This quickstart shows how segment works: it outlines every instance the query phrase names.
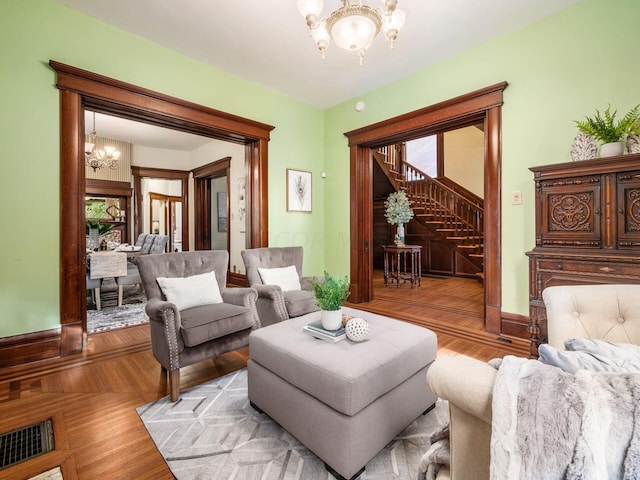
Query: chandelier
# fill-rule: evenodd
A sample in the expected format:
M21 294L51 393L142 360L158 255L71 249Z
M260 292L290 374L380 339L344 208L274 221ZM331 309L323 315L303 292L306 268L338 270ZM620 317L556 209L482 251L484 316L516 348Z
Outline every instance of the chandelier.
M97 136L95 125L95 112L93 112L93 129L90 135L90 142L85 142L85 153L86 165L90 167L95 171L104 167L107 166L112 169L116 169L117 167L121 152L115 148L110 146L105 146L104 149L97 149L95 148Z
M354 52L359 56L361 66L367 50L379 32L383 31L392 49L399 31L405 22L405 15L403 11L396 8L398 0L381 0L385 6L384 10L379 8L375 9L363 4L361 0L341 0L343 6L332 12L327 18L318 21L323 8L323 0L298 0L298 9L305 18L313 39L316 43L324 59L326 50L331 39L340 47L346 50Z

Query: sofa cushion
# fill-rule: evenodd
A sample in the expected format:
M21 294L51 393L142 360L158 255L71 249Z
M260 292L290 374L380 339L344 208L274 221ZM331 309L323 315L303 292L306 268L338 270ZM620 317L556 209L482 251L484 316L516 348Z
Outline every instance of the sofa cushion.
M298 274L295 265L277 268L257 268L262 281L266 285L279 285L283 292L292 291L297 291L301 290L301 287Z
M296 291L287 291L283 292L285 303L289 317L296 317L320 310L316 303L315 299L310 292L302 290Z
M200 274L187 277L159 277L156 279L167 301L175 304L179 310L183 310L203 305L208 305L222 303L222 299L216 278L215 272L207 272L209 273Z
M184 310L180 312L181 320L181 331L184 343L188 347L192 347L220 337L251 328L254 326L254 319L250 308L226 303L219 304L199 306Z

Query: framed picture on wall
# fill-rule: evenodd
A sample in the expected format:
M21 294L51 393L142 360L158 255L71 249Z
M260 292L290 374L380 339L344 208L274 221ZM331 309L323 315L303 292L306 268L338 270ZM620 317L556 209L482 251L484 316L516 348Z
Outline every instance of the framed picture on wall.
M218 227L218 232L227 232L227 192L217 192L217 205Z
M312 212L312 174L309 172L291 169L286 169L287 207L287 211L308 212Z

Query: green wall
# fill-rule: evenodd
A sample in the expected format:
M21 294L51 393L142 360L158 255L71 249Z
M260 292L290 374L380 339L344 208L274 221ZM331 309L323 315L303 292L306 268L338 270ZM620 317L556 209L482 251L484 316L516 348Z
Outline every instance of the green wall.
M0 98L0 139L2 146L0 177L2 231L0 238L0 337L59 327L59 230L65 226L59 223L59 93L55 86L55 72L47 65L51 59L224 111L274 125L269 148L269 242L277 246L300 244L305 247L305 274L322 273L324 265L324 198L320 178L324 160L322 134L323 128L323 112L261 86L231 75L81 14L48 0L6 0L0 7L0 58L2 94ZM313 172L313 213L286 213L285 168L294 168Z
M503 311L527 315L528 275L526 252L534 246L533 184L529 166L569 161L569 149L576 132L573 122L610 103L622 112L640 102L637 86L640 70L637 54L640 37L636 24L640 14L640 3L635 0L588 0L397 82L323 112L258 85L213 68L47 0L7 0L0 6L0 57L2 92L0 107L2 154L0 184L3 225L0 241L0 337L54 328L59 325L59 230L59 155L59 100L54 73L46 63L51 59L275 126L269 148L269 242L275 246L302 244L305 248L305 273L313 274L326 269L335 275L349 274L349 151L343 133L502 81L508 82L503 110L503 159L502 163L503 217ZM286 213L285 168L295 168L313 172L313 213ZM523 205L511 206L509 200L512 190L523 190ZM363 113L354 110L355 100L363 100L367 105Z
M506 312L528 315L528 263L525 253L534 247L535 241L533 177L528 167L570 161L570 149L576 130L573 121L611 104L622 114L640 102L638 49L640 45L640 30L636 27L640 12L640 3L636 0L587 0L512 33L482 45L416 74L325 111L325 145L327 177L333 180L324 195L333 200L332 205L349 205L348 148L342 133L503 81L510 83L504 93L502 145L502 309ZM338 245L348 236L349 212L347 208L331 208L327 205L325 223L327 245ZM327 250L325 263L328 270L338 272L349 263L349 251ZM510 205L510 197L513 190L522 190L523 205ZM353 107L358 99L366 102L365 110L357 113ZM396 48L401 48L400 38Z

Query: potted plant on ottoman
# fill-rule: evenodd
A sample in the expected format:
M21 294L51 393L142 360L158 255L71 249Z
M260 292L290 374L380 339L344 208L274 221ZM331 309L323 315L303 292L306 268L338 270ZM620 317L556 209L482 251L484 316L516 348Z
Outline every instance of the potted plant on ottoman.
M593 118L585 117L585 121L575 121L579 131L593 137L596 140L602 143L600 150L600 157L604 157L622 155L624 151L624 142L627 136L635 133L640 115L640 104L631 110L620 120L616 122L616 117L617 111L610 112L610 104L602 114L597 110Z
M349 295L349 289L350 283L347 276L341 279L332 277L326 272L324 272L324 280L320 281L315 276L312 280L313 290L313 294L316 300L316 304L320 307L321 311L322 327L328 330L336 330L342 326L342 305Z

